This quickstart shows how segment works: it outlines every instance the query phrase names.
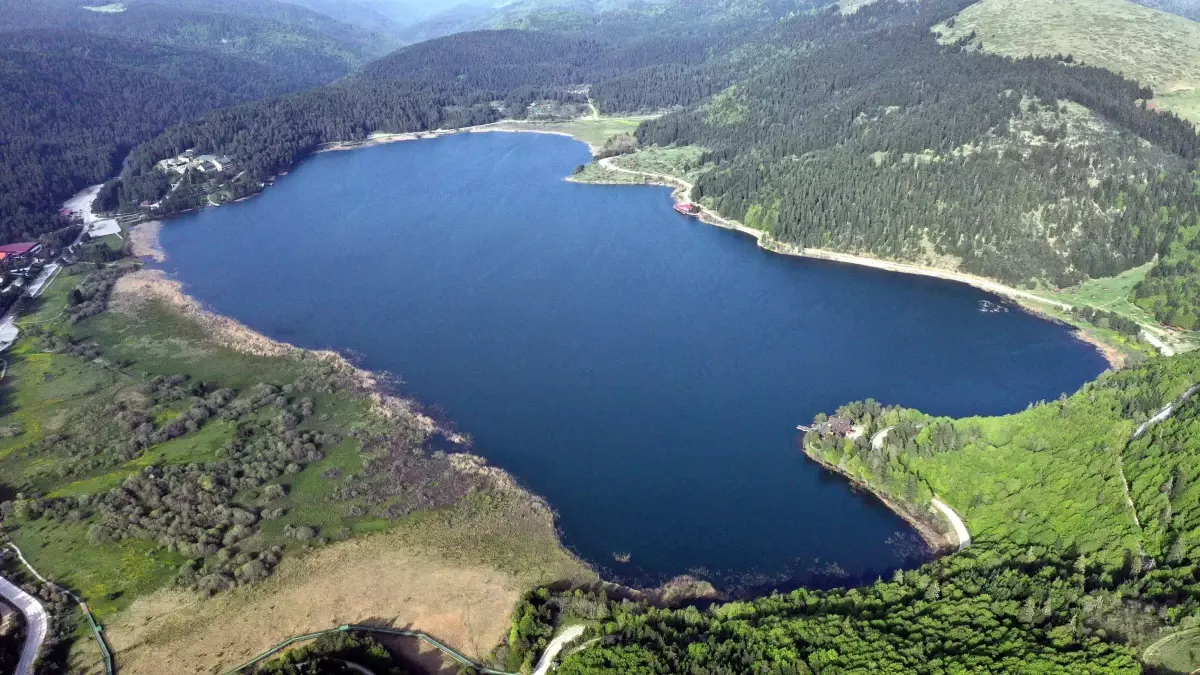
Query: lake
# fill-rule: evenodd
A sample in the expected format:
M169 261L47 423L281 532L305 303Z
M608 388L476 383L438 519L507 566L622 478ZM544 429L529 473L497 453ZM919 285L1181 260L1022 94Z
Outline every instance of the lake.
M911 528L880 504L804 458L794 427L849 401L871 398L940 415L1003 414L1073 391L1107 367L1102 357L1063 327L1010 307L993 295L953 282L765 253L749 238L675 213L668 188L580 185L562 180L590 157L586 146L557 135L490 133L395 144L314 157L253 200L179 217L162 230L166 269L202 302L274 338L306 347L356 351L366 368L391 372L403 380L402 392L441 410L475 440L474 450L548 500L558 513L564 543L616 580L646 585L692 571L729 590L868 578L923 559Z

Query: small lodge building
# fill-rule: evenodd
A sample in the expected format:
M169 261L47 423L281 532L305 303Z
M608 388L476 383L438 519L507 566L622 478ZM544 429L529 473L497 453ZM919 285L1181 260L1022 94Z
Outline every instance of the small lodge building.
M829 432L843 437L848 436L854 432L855 428L853 422L846 418L838 416L829 417L828 424L828 428Z
M31 259L42 249L42 244L38 242L25 242L21 243L16 243L0 246L0 261L10 265L22 263Z
M675 204L675 210L681 214L694 216L700 214L700 208L698 204L687 202Z
M800 425L796 429L805 433L814 432L823 437L831 434L853 439L857 439L861 433L861 429L857 428L850 419L838 416L833 416L828 418L823 422L817 423L812 426Z

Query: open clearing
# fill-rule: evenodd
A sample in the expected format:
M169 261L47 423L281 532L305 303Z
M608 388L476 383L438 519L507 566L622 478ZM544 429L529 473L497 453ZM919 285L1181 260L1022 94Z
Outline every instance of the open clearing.
M1183 673L1191 673L1200 667L1200 628L1177 633L1152 645L1145 651L1143 658L1148 664L1165 668L1169 671Z
M593 582L596 576L558 548L552 527L542 527L542 537L530 537L523 513L494 504L484 508L462 507L449 512L418 517L390 532L331 545L302 558L287 559L268 582L204 600L192 593L166 589L134 602L129 609L108 621L105 630L120 658L122 673L204 673L231 667L288 637L351 622L420 629L436 636L477 659L484 659L508 635L511 613L522 593L537 585L562 580Z
M942 24L934 28L945 42L951 42L976 32L974 43L989 51L1014 56L1071 54L1078 61L1112 70L1152 88L1156 94L1155 104L1200 124L1200 23L1121 0L984 0L963 10L953 21L953 25Z
M1137 322L1157 337L1168 342L1176 352L1189 351L1196 348L1200 340L1200 335L1177 330L1169 331L1161 326L1153 316L1130 301L1134 287L1144 279L1155 263L1149 263L1126 271L1115 277L1095 279L1059 291L1039 290L1032 292L1050 301L1065 302L1077 307L1089 307L1117 314ZM1090 330L1105 341L1133 348L1137 346L1128 338L1108 329L1096 328ZM1052 311L1047 312L1068 321L1068 317Z
M540 131L567 134L591 146L594 151L598 150L610 137L624 133L632 134L643 121L657 117L657 115L643 115L645 116L582 118L566 122L534 122L516 121L500 122L488 127L499 130L530 131Z

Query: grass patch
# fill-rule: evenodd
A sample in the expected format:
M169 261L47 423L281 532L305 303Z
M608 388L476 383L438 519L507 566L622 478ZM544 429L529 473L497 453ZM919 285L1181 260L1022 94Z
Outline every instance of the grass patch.
M364 465L358 442L350 439L329 450L326 459L313 465L302 472L274 482L287 486L287 497L270 503L271 508L281 507L287 509L287 518L265 523L260 534L270 543L283 545L289 543L284 537L283 530L286 524L303 525L315 528L322 537L344 538L346 534L358 531L356 524L363 519L347 516L347 503L335 503L332 494L337 484L336 478L360 471ZM384 529L392 523L381 519L378 526Z
M1160 667L1175 673L1191 673L1200 667L1200 629L1182 631L1168 639L1151 646L1146 652L1143 657L1147 664Z
M1200 23L1121 0L984 0L964 9L953 21L935 27L942 40L949 43L976 32L975 44L989 51L1017 57L1029 55L1041 56L1072 55L1084 64L1100 66L1151 87L1158 97L1156 104L1200 124Z
M184 374L196 381L218 383L238 390L262 382L282 385L294 381L300 372L300 365L288 359L252 356L213 344L198 324L157 303L149 303L135 315L107 312L70 329L70 334L77 339L97 342L108 359L118 363L128 363L134 372L156 375Z
M642 116L585 118L564 122L504 122L493 125L493 128L501 129L565 133L595 148L601 147L605 141L613 136L625 133L632 134L643 121L656 118L656 114Z
M44 324L57 319L63 312L67 306L70 293L85 279L90 271L89 266L80 265L73 269L64 270L44 289L42 294L34 301L34 305L17 322L18 326L27 326Z
M131 540L96 546L86 540L87 523L53 523L42 521L25 524L10 532L10 536L42 574L77 591L85 597L94 613L101 618L109 616L125 607L139 595L156 589L167 583L186 558L160 549L151 541Z
M681 147L649 147L630 154L617 157L613 162L618 166L629 169L679 177L692 183L708 168L700 162L707 149L700 146L683 146Z
M1038 289L1031 292L1050 301L1063 302L1079 307L1090 307L1119 315L1137 322L1145 327L1157 328L1160 324L1153 315L1134 304L1130 299L1134 287L1143 281L1156 263L1152 262L1126 271L1115 277L1093 279L1078 285L1060 290ZM1108 343L1150 355L1156 352L1144 342L1109 330L1085 325L1085 329ZM1172 335L1172 345L1178 351L1189 351L1200 346L1200 335L1180 331ZM1056 309L1046 309L1048 313L1067 322L1076 323L1066 313Z
M48 496L55 497L77 496L104 492L118 485L128 477L149 466L211 461L217 460L217 450L234 437L235 430L232 424L220 420L208 424L195 433L163 443L148 450L141 456L127 463L120 468L101 475L73 482L51 492Z
M609 184L623 184L640 185L646 183L646 179L636 175L618 171L610 170L594 162L584 166L583 170L571 176L570 180L582 183Z

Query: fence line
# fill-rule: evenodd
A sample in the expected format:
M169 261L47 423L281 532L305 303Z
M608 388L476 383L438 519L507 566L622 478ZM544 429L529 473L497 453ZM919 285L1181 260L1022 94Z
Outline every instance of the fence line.
M107 675L115 675L115 668L112 654L102 634L102 627L96 620L85 601L74 593L42 576L27 560L20 549L10 541L8 545L16 554L19 559L29 572L44 584L53 586L73 599L81 609L86 617L95 638L101 650Z
M372 627L368 626L347 624L334 628L292 637L279 643L244 663L226 672L225 675L236 675L277 654L295 643L315 639L328 634L343 632L360 632L417 638L442 652L464 666L472 668L482 675L518 675L520 674L494 669L474 661L465 655L428 634L421 631Z

